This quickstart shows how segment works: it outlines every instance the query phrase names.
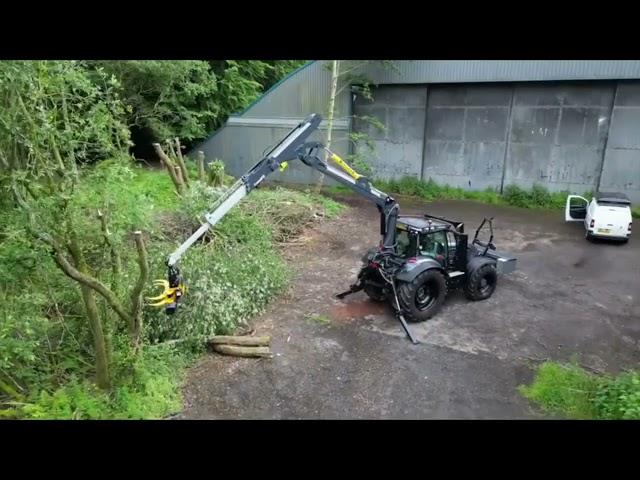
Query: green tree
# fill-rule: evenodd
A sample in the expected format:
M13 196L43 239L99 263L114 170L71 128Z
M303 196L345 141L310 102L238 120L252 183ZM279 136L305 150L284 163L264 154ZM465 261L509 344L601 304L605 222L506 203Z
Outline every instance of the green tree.
M116 272L117 256L114 239L110 236L102 212L97 213L97 207L102 207L106 213L112 213L107 192L93 191L82 184L83 164L109 158L121 158L112 167L126 173L126 150L129 145L128 131L124 122L125 112L117 94L118 80L98 68L91 79L83 62L29 61L25 62L0 62L0 153L1 163L0 178L5 196L10 192L23 218L22 230L12 234L32 239L34 248L46 247L59 269L78 284L93 343L97 386L107 388L110 384L109 360L110 352L109 340L96 300L96 294L102 298L115 314L128 323L134 346L138 344L141 328L142 289L147 278L146 255L140 232L134 234L141 273L127 300L125 293L114 291L97 278L99 267L107 251ZM97 169L92 175L100 175L103 170ZM105 240L110 248L102 248Z
M152 141L163 141L169 138L178 137L188 141L205 137L218 116L223 107L219 102L217 78L206 61L185 61L145 60L143 61L98 61L90 62L90 66L96 70L98 77L104 73L111 75L118 80L119 87L118 91L124 104L128 106L128 122L130 126L145 130Z

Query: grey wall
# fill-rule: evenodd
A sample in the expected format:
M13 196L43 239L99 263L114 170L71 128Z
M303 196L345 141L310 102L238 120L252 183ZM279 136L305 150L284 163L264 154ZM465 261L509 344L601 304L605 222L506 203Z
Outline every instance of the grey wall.
M374 93L374 102L355 98L353 114L375 116L389 127L381 134L363 122L354 122L354 131L369 133L378 149L369 161L376 177L397 178L408 175L434 180L440 183L475 190L489 187L498 190L513 183L527 189L537 183L553 191L567 190L579 193L599 188L619 190L628 194L634 202L640 202L640 81L600 82L546 82L434 85L381 85ZM367 152L360 143L358 152Z
M604 148L609 128L615 85L609 82L516 84L514 90L509 143L506 162L504 185L515 184L529 189L535 183L543 185L553 191L567 190L577 192L596 189L604 155Z
M364 142L358 142L355 150L363 155L377 178L388 178L420 175L421 165L415 160L422 157L427 89L423 86L388 86L377 89L374 103L361 96L354 95L354 114L353 131L365 133L373 140L374 149L372 153ZM382 131L365 118L374 117L387 127Z
M606 149L603 169L600 182L600 190L605 191L622 191L627 193L633 202L640 203L640 82L619 82L616 94L611 123Z
M485 84L480 85L430 86L429 91L425 139L426 144L422 161L422 177L425 181L431 178L440 183L474 190L500 186L503 170L505 146L511 99L511 88L498 85Z

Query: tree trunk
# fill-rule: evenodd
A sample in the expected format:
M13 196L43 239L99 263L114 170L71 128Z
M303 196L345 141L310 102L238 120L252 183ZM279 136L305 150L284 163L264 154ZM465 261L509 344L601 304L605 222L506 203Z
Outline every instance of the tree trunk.
M80 284L81 292L93 338L96 373L96 383L99 388L105 390L110 387L110 383L108 355L106 347L106 343L101 320L99 316L95 298L95 293L91 288L83 284Z
M255 357L268 358L272 356L269 347L249 347L226 345L213 345L213 349L217 352L222 354L231 356L250 357Z
M111 288L115 290L120 276L121 268L121 261L119 253L111 239L111 235L109 231L105 215L99 210L96 212L101 223L101 228L105 243L109 248L112 266L112 277Z
M247 346L269 346L270 342L270 337L266 336L259 337L241 336L216 336L208 340L208 343L212 345L217 345L224 344L228 345Z
M331 145L333 123L335 112L335 103L337 91L337 86L339 75L339 70L340 64L339 60L332 60L332 75L328 115L327 119L328 125L326 147L329 149ZM316 188L316 193L320 193L324 180L324 174L321 173Z
M139 275L138 280L131 294L131 325L132 329L131 334L134 352L138 352L142 331L142 308L143 302L142 293L149 276L149 269L148 265L147 254L142 236L142 232L136 231L134 235L138 257Z
M181 145L179 139L175 138L176 155L177 163L180 168L182 172L182 177L184 185L188 188L189 186L189 178L188 173L181 150Z
M154 143L153 146L155 150L162 162L167 168L170 177L176 189L176 191L180 196L183 192L183 186L181 182L177 179L176 173L175 166L169 157L165 153L159 143Z
M198 166L199 180L202 182L206 182L206 175L204 166L205 156L204 152L198 150L197 155L197 162Z
M102 322L99 315L95 297L95 293L92 288L85 284L81 283L80 288L89 324L93 339L96 371L96 383L99 388L105 390L110 387L109 365L105 339ZM69 245L69 251L79 272L85 275L89 275L87 266L82 252L79 247L75 233L72 225L68 225Z
M182 175L182 171L180 167L181 166L175 165L174 166L175 175L177 179L181 186L181 191L184 191L185 183Z

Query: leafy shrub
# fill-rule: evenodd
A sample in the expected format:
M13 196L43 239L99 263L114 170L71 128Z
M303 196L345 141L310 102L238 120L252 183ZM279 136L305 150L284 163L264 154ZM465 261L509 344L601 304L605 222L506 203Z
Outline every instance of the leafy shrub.
M533 383L528 386L522 386L518 389L527 398L534 401L547 411L557 415L580 419L640 419L640 372L634 371L626 372L616 376L591 374L574 364L561 364L553 362L545 362L538 367Z
M31 401L21 408L23 417L35 419L161 419L181 408L181 394L179 389L187 357L177 349L165 349L146 349L143 354L135 358L119 358L120 369L125 368L128 374L118 376L119 381L110 392L99 391L91 382L74 378L64 385L51 392L44 390L36 394ZM122 353L123 348L115 350Z

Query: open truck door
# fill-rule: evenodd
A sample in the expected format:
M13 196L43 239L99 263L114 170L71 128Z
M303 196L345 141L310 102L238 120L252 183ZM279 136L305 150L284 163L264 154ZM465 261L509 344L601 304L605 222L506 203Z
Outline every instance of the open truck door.
M567 222L578 221L583 221L586 217L588 204L588 200L580 196L574 195L569 195L567 199L565 211L565 219Z

